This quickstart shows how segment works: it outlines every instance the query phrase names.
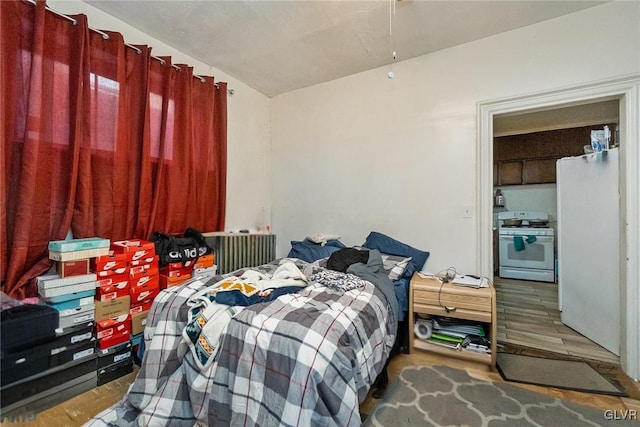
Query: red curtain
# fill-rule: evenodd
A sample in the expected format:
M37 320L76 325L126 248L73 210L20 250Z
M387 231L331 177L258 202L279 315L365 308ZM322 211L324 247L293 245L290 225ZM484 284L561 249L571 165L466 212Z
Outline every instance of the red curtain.
M52 266L47 257L48 241L63 239L70 228L75 237L98 236L115 240L130 238L148 238L155 229L176 234L190 227L206 231L224 229L226 160L226 84L220 82L216 88L212 77L196 78L190 66L173 67L168 57L156 62L151 56L151 49L145 46L127 47L120 33L106 32L107 37L90 30L85 16L74 16L76 25L45 10L45 2L38 2L36 7L24 1L1 1L2 142L0 147L4 169L0 185L2 209L0 228L2 291L19 298L38 294L32 279Z

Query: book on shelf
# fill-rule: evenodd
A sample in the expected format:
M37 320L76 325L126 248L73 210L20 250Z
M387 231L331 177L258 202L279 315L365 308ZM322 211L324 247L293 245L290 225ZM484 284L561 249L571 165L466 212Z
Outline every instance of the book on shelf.
M451 336L447 334L445 334L439 333L434 331L431 336L432 337L439 340L457 343L461 343L463 342L463 338L461 337Z
M448 334L452 336L457 336L463 338L470 334L480 336L485 336L485 334L483 326L476 323L471 323L467 321L453 318L433 317L433 327L434 331L438 331L439 333Z
M460 344L459 342L455 342L437 339L438 338L431 337L425 340L425 342L448 348L455 350L459 350L460 348Z
M466 346L460 346L460 350L465 351L484 354L490 354L491 352L490 348L489 348L485 346L468 345Z

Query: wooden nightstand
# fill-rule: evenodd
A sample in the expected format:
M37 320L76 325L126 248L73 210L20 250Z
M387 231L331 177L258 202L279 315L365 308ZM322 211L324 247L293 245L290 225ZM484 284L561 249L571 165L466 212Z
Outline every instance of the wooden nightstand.
M496 300L495 289L491 286L487 288L474 288L446 283L442 283L435 279L421 277L418 273L414 273L410 283L409 320L410 336L410 353L418 349L489 364L493 368L495 368L497 331L496 319ZM479 322L483 325L491 343L491 354L484 354L447 348L426 341L416 337L413 330L416 314L432 315L462 319Z

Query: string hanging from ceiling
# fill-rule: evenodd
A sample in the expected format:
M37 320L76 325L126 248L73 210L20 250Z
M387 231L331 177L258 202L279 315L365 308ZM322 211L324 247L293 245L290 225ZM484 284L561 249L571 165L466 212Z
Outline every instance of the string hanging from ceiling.
M393 69L393 65L397 58L397 54L394 48L393 33L393 28L395 20L396 8L396 0L389 0L389 50L391 53L391 60L387 77L392 80L395 76Z

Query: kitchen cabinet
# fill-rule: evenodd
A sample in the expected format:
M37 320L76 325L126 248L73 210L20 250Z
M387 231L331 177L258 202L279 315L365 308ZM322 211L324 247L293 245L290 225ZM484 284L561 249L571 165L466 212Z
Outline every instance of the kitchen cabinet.
M494 138L494 185L518 185L552 183L556 183L556 173L555 164L558 159L565 157L578 156L584 154L583 146L590 143L591 130L601 129L606 125L614 128L616 124L606 124L548 131L498 137Z

